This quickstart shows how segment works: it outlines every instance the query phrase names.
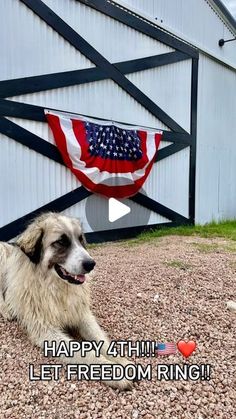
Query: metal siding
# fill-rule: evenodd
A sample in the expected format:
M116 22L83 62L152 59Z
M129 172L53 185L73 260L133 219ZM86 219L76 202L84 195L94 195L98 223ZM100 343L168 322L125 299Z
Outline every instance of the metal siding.
M17 78L57 72L93 67L95 66L86 58L54 31L27 7L18 0L0 0L0 17L1 37L3 41L1 44L1 57L5 58L1 60L0 73L0 80Z
M235 136L236 128L236 120L234 111L236 107L236 73L218 64L201 54L199 66L199 77L197 143L196 202L196 222L200 223L229 218L236 218L236 188L235 184L236 174L236 140Z
M4 200L4 205L0 205L0 227L34 210L52 200L80 186L80 184L70 171L61 165L50 160L7 137L0 134L0 165L1 169L0 184L0 195Z
M67 23L83 37L107 59L111 62L123 61L138 58L146 57L151 55L160 54L173 51L173 49L147 36L142 34L126 25L120 23L113 19L82 4L76 0L45 0L43 1Z
M4 205L0 205L0 227L32 211L54 199L80 186L80 182L75 177L68 169L48 159L4 136L0 135L1 146L0 161L1 172L0 183L0 196L4 197ZM64 211L67 215L79 216L82 220L85 232L90 232L91 228L87 222L85 214L85 210L86 200L81 202ZM141 225L144 214L150 211L131 201L127 200L125 201L130 207L132 212L135 208L139 207L139 217L133 217L132 222L127 224L126 219L120 220L119 225L122 227ZM149 224L168 222L165 218L151 212L150 215ZM98 226L101 215L99 202L106 198L97 197L97 204L94 208L94 219L98 221ZM111 229L114 227L111 223Z
M148 196L153 199L170 208L184 216L188 217L189 204L188 201L189 175L189 147L183 150L170 156L154 165L147 180L143 186L143 188Z
M16 219L58 197L81 185L70 171L64 167L48 159L4 136L1 136L1 149L0 164L2 175L0 179L0 196L6 196L4 206L0 207L0 227ZM34 133L41 136L47 141L54 143L51 131L46 123L42 123L15 118L7 118ZM80 217L83 223L84 231L88 232L92 231L86 219L85 211L85 207L87 199L64 211L66 214ZM132 219L132 223L127 224L125 220L120 220L120 226L125 227L138 225L142 225L142 220L145 216L148 210L139 205L139 216ZM149 224L169 222L169 220L157 214L150 212ZM94 208L94 219L100 220L101 215L99 209L102 197L97 197L97 204ZM127 200L127 204L131 207L131 211L137 208L138 204ZM151 188L155 189L157 181L154 176L151 182ZM170 142L162 142L160 148L168 146ZM111 223L111 228L117 228L117 223L115 227ZM147 189L148 182L147 181L144 190ZM161 167L161 161L157 164ZM14 168L12 171L12 164ZM7 195L6 190L9 192Z
M211 6L211 2L206 0L121 0L120 3L129 7L134 8L140 13L150 17L152 19L156 20L156 23L176 32L180 36L189 41L193 44L203 48L207 48L212 54L217 56L223 60L229 61L236 67L236 62L235 45L232 43L226 44L223 48L219 47L218 42L220 38L229 39L236 35L229 30L227 26ZM115 1L119 4L119 0Z
M0 206L0 227L62 195L81 185L68 169L48 159L4 136L1 136L0 153L0 164L2 175L0 179L0 196L4 196L4 206ZM16 28L18 47L22 50L14 55L12 51L16 39L10 33L8 48L3 52L6 59L0 78L12 78L79 68L90 67L91 63L78 53L74 49L28 9L17 1L17 6L13 9L13 0L4 0L5 9L4 14L10 13L11 17L7 17ZM167 129L167 127L158 120L111 80L97 82L13 97L13 100L79 113L141 125ZM132 59L172 51L172 49L75 1L48 0L44 2L50 6L107 58L112 62ZM190 94L189 62L175 64L152 71L133 75L134 82L149 93L154 100L188 129L189 125L189 110L190 104L187 89ZM189 150L184 150L156 164L144 186L146 193L152 198L188 217L188 192ZM54 142L47 124L16 118L8 118L14 122L52 143ZM65 213L80 217L86 232L92 231L86 220L85 211L86 199L65 211ZM120 220L120 227L128 227L142 224L141 217L137 216L127 225L125 218ZM167 219L151 211L149 224L168 222ZM94 217L100 217L100 200L105 198L97 197L97 204L94 208ZM175 77L179 79L178 89L173 93ZM132 211L138 204L128 201ZM139 214L149 210L139 206ZM171 143L161 142L161 148ZM29 33L34 34L30 38Z
M129 80L135 84L139 88L179 124L187 131L190 132L190 121L191 97L190 93L191 87L191 60L176 63L153 69L133 73L127 76Z
M30 120L13 117L7 117L7 119L8 119L23 128L24 128L29 131L52 144L55 144L55 140L54 140L52 132L47 123L43 122L32 121Z
M88 115L95 116L106 119L112 119L129 123L165 129L169 130L164 124L159 121L136 101L116 84L111 80L107 80L98 82L88 83L85 85L74 86L36 93L12 97L11 99L18 101L46 107L58 109L70 112L80 113Z
M125 217L120 219L113 223L109 223L109 229L106 222L104 223L105 227L103 227L103 221L101 220L101 216L107 219L108 214L100 213L99 208L103 207L102 202L105 198L98 196L96 200L97 204L94 208L94 212L92 215L93 221L97 223L97 225L101 227L97 230L110 230L118 228L125 228L138 226L143 224L142 220L146 218L149 212L150 216L148 224L158 224L171 222L169 220L151 211L150 211L128 199L122 200L122 202L130 207L132 216L132 219ZM63 211L66 215L73 216L79 216L82 223L83 229L86 232L91 232L92 230L86 218L86 203L89 198ZM137 215L138 212L138 216L134 216L134 210Z

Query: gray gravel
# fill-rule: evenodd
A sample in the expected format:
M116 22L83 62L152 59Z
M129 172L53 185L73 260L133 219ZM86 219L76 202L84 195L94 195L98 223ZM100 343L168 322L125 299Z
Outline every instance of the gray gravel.
M197 364L208 363L212 365L212 379L208 381L158 381L154 378L152 382L144 381L135 384L131 392L120 393L97 382L67 382L63 377L57 382L28 382L28 366L30 362L37 366L41 363L48 363L38 348L32 347L23 331L14 323L9 323L0 318L0 357L1 361L0 378L0 418L79 418L130 418L134 419L169 418L225 418L236 418L236 380L235 376L236 356L235 344L236 328L236 314L227 309L226 301L236 299L236 251L231 242L220 239L211 240L192 237L165 237L149 243L139 244L109 244L95 247L91 251L97 262L96 275L93 281L93 306L100 323L107 331L112 339L129 339L134 340L149 339L165 342L191 338L197 342L197 350L186 360L179 354L152 359L153 368L159 363L180 363ZM146 365L151 360L142 358L139 362Z

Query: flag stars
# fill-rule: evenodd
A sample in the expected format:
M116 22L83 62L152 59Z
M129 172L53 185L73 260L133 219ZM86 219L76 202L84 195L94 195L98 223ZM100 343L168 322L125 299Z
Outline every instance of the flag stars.
M130 161L138 159L142 157L142 151L140 147L141 142L137 134L135 134L134 130L127 130L111 125L102 125L91 123L89 124L85 122L84 124L86 132L86 136L88 143L88 150L91 155L100 157L106 159L122 160L123 161L128 160Z

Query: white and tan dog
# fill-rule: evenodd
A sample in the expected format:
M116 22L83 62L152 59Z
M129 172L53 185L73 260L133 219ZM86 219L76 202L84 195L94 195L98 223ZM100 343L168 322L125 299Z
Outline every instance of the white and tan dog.
M85 248L85 240L78 220L55 213L46 213L37 218L29 226L18 238L15 244L0 242L0 313L8 320L15 319L25 328L32 343L42 348L45 341L66 342L68 346L73 339L69 332L73 330L86 340L104 341L100 358L95 357L95 352L90 352L83 358L78 354L65 362L80 364L126 364L127 360L107 356L106 352L109 345L109 341L105 333L100 327L90 308L89 287L89 281L86 281L87 274L94 268L95 262ZM107 384L115 388L126 389L131 387L131 382L124 379L120 381L107 381Z

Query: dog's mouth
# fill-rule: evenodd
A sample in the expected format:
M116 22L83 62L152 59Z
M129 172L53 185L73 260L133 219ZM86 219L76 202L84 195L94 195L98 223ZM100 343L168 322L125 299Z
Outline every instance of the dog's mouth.
M85 279L85 275L81 274L82 275L74 275L66 271L65 268L64 268L58 264L55 264L54 266L55 270L60 277L70 283L76 284L80 284L84 283Z

